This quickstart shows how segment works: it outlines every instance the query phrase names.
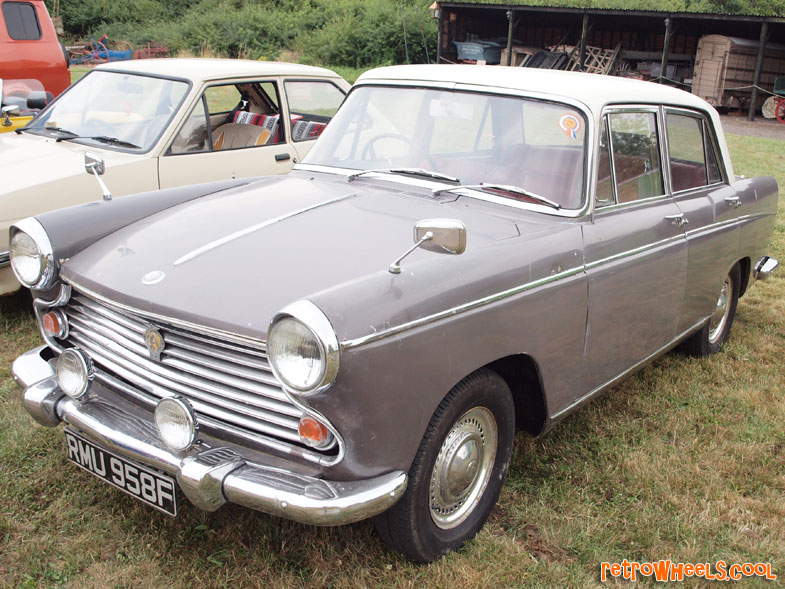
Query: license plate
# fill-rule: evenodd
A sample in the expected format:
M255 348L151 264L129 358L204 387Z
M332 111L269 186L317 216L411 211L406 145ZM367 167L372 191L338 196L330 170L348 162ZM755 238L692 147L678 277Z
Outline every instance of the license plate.
M161 474L118 456L98 446L72 431L64 429L67 457L80 467L137 499L172 516L177 516L177 487L173 478Z

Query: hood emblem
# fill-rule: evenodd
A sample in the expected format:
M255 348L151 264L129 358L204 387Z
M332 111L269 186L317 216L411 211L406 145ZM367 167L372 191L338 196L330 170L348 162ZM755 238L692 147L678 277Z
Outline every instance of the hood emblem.
M158 283L162 281L166 276L164 272L157 270L146 273L142 278L142 284L147 285L153 285Z
M165 347L165 342L163 337L157 327L149 325L144 334L144 340L150 356L154 361L159 361L162 353Z

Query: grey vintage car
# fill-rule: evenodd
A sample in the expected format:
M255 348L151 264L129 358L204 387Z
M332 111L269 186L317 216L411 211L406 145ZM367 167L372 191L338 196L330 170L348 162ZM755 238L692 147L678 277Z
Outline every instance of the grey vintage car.
M431 561L474 536L490 515L508 471L516 426L536 436L625 376L677 345L692 355L715 353L728 338L737 303L752 281L772 273L779 263L765 254L775 218L778 190L773 178L740 179L734 175L717 112L701 99L675 89L648 83L583 74L480 66L402 66L369 71L360 78L308 157L287 176L219 182L82 205L22 220L11 227L11 262L19 280L31 288L45 344L16 359L13 369L29 413L44 426L65 423L65 453L76 464L156 508L175 515L180 495L209 512L229 502L311 524L338 525L373 516L382 539L415 561Z

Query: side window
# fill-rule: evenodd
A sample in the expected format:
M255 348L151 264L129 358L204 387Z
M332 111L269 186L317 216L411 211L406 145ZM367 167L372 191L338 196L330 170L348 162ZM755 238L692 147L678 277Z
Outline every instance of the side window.
M7 1L2 3L2 11L8 34L12 40L40 40L42 35L35 8L32 4L25 2L9 2Z
M205 109L205 99L200 99L181 128L177 136L171 145L169 153L174 155L188 153L195 153L209 151L211 147L209 138L207 113Z
M666 123L669 151L670 171L673 191L676 192L707 185L707 173L702 126L702 121L695 117L679 114L667 113Z
M715 184L723 181L722 173L720 169L717 148L708 129L706 122L704 121L703 125L704 129L704 136L706 144L707 172L708 174L709 184Z
M279 99L276 83L260 81L217 85L206 88L198 103L176 137L170 149L170 154L192 153L264 146L285 142L284 133L280 128Z
M700 117L668 112L666 121L669 149L669 156L672 187L673 191L677 192L720 182L722 177L719 168L715 149L708 133L705 122Z
M623 203L663 195L664 191L655 112L619 112L608 115L609 130L617 203Z
M329 82L323 81L285 81L284 86L289 106L291 132L293 141L301 141L312 140L318 137L332 118L344 99L344 93L336 86Z
M610 156L610 151L607 128L607 117L604 118L602 127L600 141L598 172L595 201L597 207L600 207L615 204L615 198L613 190L613 178L611 173Z

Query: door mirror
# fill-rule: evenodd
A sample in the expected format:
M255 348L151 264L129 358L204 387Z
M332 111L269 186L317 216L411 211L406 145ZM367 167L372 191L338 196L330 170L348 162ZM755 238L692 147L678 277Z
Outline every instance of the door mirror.
M433 219L417 222L414 229L414 239L415 243L421 242L421 248L437 253L462 254L466 248L466 227L461 221L452 219ZM433 236L429 239L424 239L429 232Z
M92 174L103 175L105 171L105 163L101 156L93 152L87 151L84 156L85 158L85 169L88 174Z

